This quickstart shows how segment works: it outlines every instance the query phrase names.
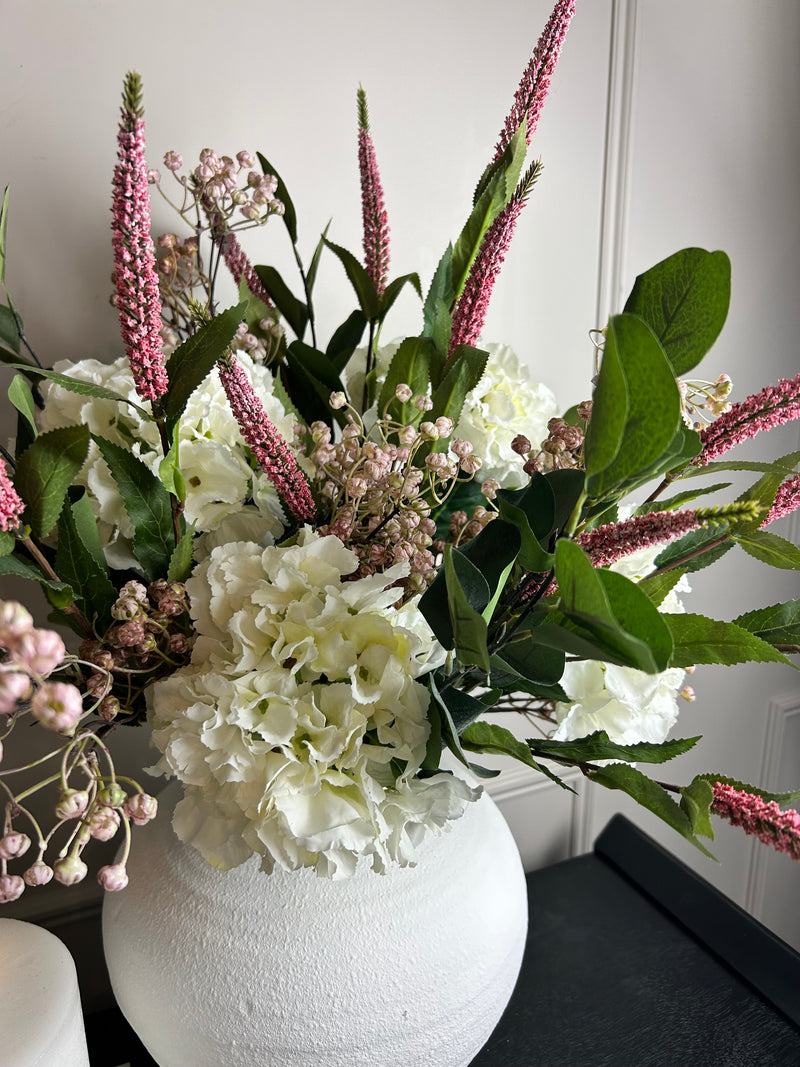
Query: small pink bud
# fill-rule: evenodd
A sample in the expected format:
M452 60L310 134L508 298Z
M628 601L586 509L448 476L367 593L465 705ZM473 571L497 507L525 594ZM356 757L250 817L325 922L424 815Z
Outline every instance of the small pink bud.
M124 864L116 864L102 867L98 872L97 877L98 882L106 891L118 891L124 889L128 884L128 877Z
M89 819L89 830L92 837L102 841L109 841L116 833L120 824L120 814L113 808L102 804L95 807Z
M511 443L511 449L516 453L520 455L527 455L531 450L531 441L524 435L518 434Z
M66 652L63 641L55 631L40 629L34 629L22 635L12 650L12 655L14 659L35 674L45 677L58 667L65 658Z
M681 690L679 695L685 700L689 702L692 702L696 700L696 695L694 689L690 686L687 685Z
M114 781L103 787L98 794L98 801L103 804L113 808L122 806L127 796L125 790Z
M26 834L18 832L10 832L0 839L0 859L7 860L11 860L19 857L25 854L31 843L30 838Z
M19 898L24 890L25 884L21 876L5 874L0 877L0 903L9 903Z
M335 409L340 409L344 407L347 401L344 392L339 391L331 393L329 400L330 406Z
M31 709L36 718L45 726L55 731L69 736L74 733L74 729L83 714L83 705L81 693L76 687L68 683L52 682L45 682L36 691L31 700Z
M163 162L165 167L174 173L183 166L183 160L181 155L175 151L169 151L165 154Z
M18 701L26 699L30 696L32 687L30 679L26 673L3 671L0 675L0 714L9 714L15 710Z
M79 818L86 812L89 802L89 793L83 790L67 789L61 792L55 811L57 818L66 820Z
M158 807L156 798L147 794L141 793L127 797L123 805L123 813L137 825L144 825L156 816Z
M54 876L57 881L66 886L70 886L76 884L84 879L88 871L87 865L77 856L68 856L56 861L53 866Z
M33 617L19 602L9 601L0 602L0 645L7 647L13 644L21 637L33 629Z
M37 886L44 885L50 882L54 873L52 868L39 859L29 868L24 872L22 877L27 885L32 886Z

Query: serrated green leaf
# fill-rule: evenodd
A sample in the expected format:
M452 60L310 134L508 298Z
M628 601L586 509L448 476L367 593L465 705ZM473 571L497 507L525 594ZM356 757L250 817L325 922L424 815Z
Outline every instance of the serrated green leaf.
M544 738L529 739L527 743L533 755L543 758L558 759L581 763L592 763L598 760L620 760L631 763L663 763L689 751L701 738L673 739L661 743L641 742L629 745L618 744L610 739L606 731L601 730L581 738L564 741L557 741Z
M763 474L761 478L739 495L736 499L737 503L752 502L759 506L761 512L749 520L737 519L735 527L735 532L738 537L743 531L757 532L772 507L777 493L785 478L785 474L780 471L772 471ZM779 458L778 463L784 464L788 467L795 468L800 460L800 451L794 451Z
M719 523L712 526L691 531L667 546L656 558L654 562L656 569L679 566L684 573L693 573L712 564L733 547L732 541L728 539L729 529L727 523Z
M638 582L638 586L648 597L653 604L657 607L662 604L665 598L686 572L679 568L675 568L664 573L646 577Z
M167 580L181 582L185 581L191 573L192 565L193 536L195 527L194 522L184 533L171 555L167 575Z
M730 665L745 662L791 662L768 643L736 624L712 619L698 614L681 613L677 614L665 614L663 618L672 635L674 646L670 666L686 667L701 663Z
M8 390L8 397L11 403L27 422L34 438L38 432L35 420L35 407L32 392L24 377L18 374L13 377Z
M696 778L687 786L682 788L680 805L689 818L693 833L698 834L713 840L714 835L710 817L710 810L714 795L713 785L704 778Z
M268 265L256 265L254 269L264 288L278 310L284 317L298 339L302 339L309 319L309 310L305 302L295 296L276 269Z
M409 401L404 403L394 397L398 385L406 384L412 389L412 395L427 395L431 379L431 366L435 354L433 344L429 339L418 337L410 337L403 340L394 355L378 399L378 409L381 413L388 406L390 416L401 424L412 424L421 417L421 412Z
M341 246L325 240L326 246L337 256L342 264L356 294L360 307L369 322L377 322L381 315L381 300L374 282L366 270L353 254Z
M454 298L451 267L453 245L448 245L436 268L425 302L423 312L423 335L432 338L442 356L446 357L449 352L449 345L452 326L452 317L449 310ZM438 381L434 381L434 388L438 385Z
M71 587L79 607L85 617L98 633L103 633L111 623L111 608L117 598L117 592L108 575L107 567L102 555L96 524L88 496L84 494L81 498L63 508L58 521L58 542L54 568L61 579ZM99 548L102 564L96 557Z
M417 273L413 272L394 279L387 285L381 299L381 319L382 321L397 299L404 286L410 284L422 300L422 292L420 280Z
M152 421L152 415L144 408L115 391L80 380L58 372L52 371L25 363L10 363L8 367L19 371L29 378L33 377L44 378L74 393L126 404L135 410L144 421Z
M42 587L52 593L55 598L55 606L59 606L62 610L73 601L73 595L70 586L64 582L51 580L40 572L37 568L23 561L14 555L0 556L0 574L8 574L38 582Z
M18 459L14 477L15 487L27 506L23 517L37 537L46 537L54 527L62 508L67 490L80 470L86 458L89 442L89 430L83 425L60 428L39 435Z
M755 529L746 533L732 532L731 538L738 544L750 555L756 559L776 568L790 570L800 570L800 548L782 537L768 531Z
M794 644L800 642L800 600L792 600L745 613L733 620L735 624L773 645Z
M361 309L355 309L348 317L334 332L327 346L325 354L331 362L337 373L341 374L355 350L361 342L367 321Z
M640 771L626 763L615 763L591 772L590 776L592 780L609 788L622 790L644 807L651 811L687 839L706 855L713 859L712 854L698 841L694 834L690 817L662 786L650 779Z
M782 473L784 477L795 473L795 466L787 466L782 460L770 461L748 461L733 460L712 462L702 466L690 466L680 472L680 480L721 472L736 471L775 472Z
M675 376L682 376L698 364L714 343L726 320L730 299L730 261L725 253L719 251L711 253L699 248L687 248L672 255L638 277L624 308L625 312L640 316L656 334L674 369Z
M479 382L483 374L488 358L487 352L464 345L459 345L454 352L448 368L432 395L432 408L427 417L432 421L441 416L446 416L458 423L466 396ZM448 446L446 442L435 442L434 449L446 450Z
M98 436L93 436L118 487L124 506L134 528L133 552L147 579L151 581L166 575L175 545L170 495L155 475L136 457L124 448Z
M170 437L192 394L213 369L218 359L225 354L246 312L246 304L243 302L222 312L209 322L201 327L177 348L168 360L166 368L169 381L169 388L163 402L167 431Z
M548 768L538 763L533 757L526 743L519 740L509 731L503 727L483 721L477 721L469 726L464 732L461 739L464 749L478 753L507 755L541 773L564 789L574 793L574 789Z
M264 173L274 176L277 182L275 197L284 205L282 218L294 246L297 242L297 220L296 211L286 185L277 171L261 153L257 152L258 159Z

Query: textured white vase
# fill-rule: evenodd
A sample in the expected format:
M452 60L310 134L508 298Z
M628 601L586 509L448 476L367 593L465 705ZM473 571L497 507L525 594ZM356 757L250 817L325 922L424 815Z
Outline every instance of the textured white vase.
M136 834L126 890L106 895L103 918L105 952L115 995L123 1012L160 1067L465 1067L489 1037L512 992L520 968L527 927L526 883L515 842L497 806L485 795L445 834L428 837L418 849L418 866L379 876L360 866L354 878L336 882L318 878L311 870L263 875L255 858L236 870L222 873L211 868L194 849L179 842L171 827L171 813L180 793L174 784L162 794L157 822Z

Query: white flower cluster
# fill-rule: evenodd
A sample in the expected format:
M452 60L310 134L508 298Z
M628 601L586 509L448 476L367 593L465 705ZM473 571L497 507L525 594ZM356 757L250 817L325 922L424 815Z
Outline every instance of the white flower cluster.
M537 447L548 435L548 421L559 413L555 396L547 386L531 381L513 350L507 345L490 343L480 346L490 353L484 374L476 387L468 394L454 435L468 441L482 461L479 477L483 480L495 479L501 488L516 489L528 484L528 477L523 470L524 459L512 450L511 443L521 433Z
M238 535L258 539L277 536L282 530L282 513L277 495L267 477L248 463L248 454L215 368L190 397L179 427L179 459L186 486L185 518L201 533L219 530L229 540L231 519ZM156 425L141 418L134 408L116 401L77 394L51 382L44 386L45 406L38 420L42 431L69 425L85 424L92 433L131 450L156 475L163 454ZM80 479L89 490L109 565L121 569L135 564L131 549L133 529L115 482L96 444L92 442ZM72 364L64 362L54 368L73 377L111 390L139 404L126 356L108 364L89 359ZM293 422L273 393L273 375L240 351L236 356L262 400L269 416L289 443L293 440Z
M555 711L559 725L553 736L557 741L580 738L599 730L605 730L612 741L621 744L644 742L663 743L677 720L679 712L678 698L685 675L683 668L671 668L653 675L635 669L597 661L567 662L560 684L571 699L571 704L557 703ZM653 569L653 562L663 546L640 549L614 564L609 568L633 580L642 578ZM660 605L661 612L678 613L685 611L677 592L691 592L690 587L684 575Z
M245 541L216 547L187 583L197 637L191 664L151 688L151 714L154 742L163 755L155 769L178 777L186 789L172 822L180 838L196 847L213 866L228 870L258 852L264 869L314 867L319 875L342 878L353 873L359 855L371 856L373 869L382 873L388 864L410 865L422 834L460 816L480 792L447 772L417 779L429 739L428 690L417 678L441 663L444 654L413 600L396 611L397 589L390 584L406 573L407 564L397 564L383 573L353 581L343 580L357 568L357 557L334 536L321 537L306 526L294 546L265 548Z

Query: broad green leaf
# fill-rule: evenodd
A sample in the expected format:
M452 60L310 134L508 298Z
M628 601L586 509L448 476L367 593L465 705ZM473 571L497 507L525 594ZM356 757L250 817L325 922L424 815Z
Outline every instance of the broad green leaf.
M449 308L454 298L451 267L453 245L448 245L436 268L423 308L423 335L433 339L441 353L446 356L449 350L450 331L452 324ZM449 328L443 327L443 323L449 323Z
M520 547L520 533L513 527L509 527L502 519L496 519L484 527L476 537L467 542L463 548L456 550L455 560L463 558L469 561L483 578L489 590L489 597L481 608L476 602L472 605L479 609L488 623L503 591L512 566L516 560Z
M64 610L73 600L73 595L70 586L64 582L51 580L35 567L13 555L0 556L0 575L8 574L38 582L53 598L50 602Z
M169 388L163 403L166 419L167 430L170 437L192 394L213 369L216 363L226 352L246 311L246 303L241 303L222 312L209 322L201 327L177 348L170 357L166 367L169 383Z
M286 349L286 358L291 378L291 397L307 424L319 418L329 423L332 417L342 426L346 423L345 413L340 409L330 409L330 393L344 390L342 383L333 364L324 354L296 339Z
M680 397L672 370L656 337L647 325L635 315L612 316L608 326L603 364L611 352L615 353L627 387L627 407L622 436L615 454L608 464L598 471L592 466L588 484L589 493L594 497L602 496L627 483L634 482L662 460L665 453L671 454L670 447L681 425ZM588 425L590 431L596 420L595 415Z
M551 485L543 475L534 472L528 488L520 490L500 490L497 495L496 502L501 518L518 529L521 538L520 563L528 572L543 573L553 568L554 556L542 545L553 531L555 522L555 499Z
M587 479L597 478L612 462L620 450L630 405L628 385L616 344L606 344L593 396L593 416L589 422L585 435L584 452Z
M0 557L7 556L13 552L16 546L16 539L12 532L0 531Z
M464 345L457 347L452 357L450 365L433 393L432 400L433 406L427 417L432 421L441 416L449 416L457 425L466 396L479 382L483 374L489 353ZM434 446L434 450L448 448L447 444L437 442Z
M492 685L497 687L497 699L504 692L522 692L541 699L569 703L569 697L559 684L534 681L531 676L555 674L558 679L563 672L564 653L542 645L536 645L537 656L524 664L517 661L514 667L505 659L507 646L502 655L491 655L490 660ZM552 670L552 664L560 661L560 669Z
M700 362L716 340L726 319L730 300L730 262L726 254L720 251L711 253L699 248L688 248L674 254L638 277L624 308L625 312L637 315L647 323L656 335L673 367L675 376L681 377Z
M762 562L779 569L800 570L800 548L787 540L769 531L755 529L742 534L736 531L731 534L732 540L739 544L748 554Z
M18 459L14 479L15 486L26 505L24 517L36 537L46 537L54 527L62 508L67 490L80 470L86 458L89 444L89 429L83 425L60 428L39 435Z
M256 153L264 174L270 174L277 179L276 197L284 206L282 218L294 246L297 242L297 220L296 211L286 185L277 171L261 153Z
M83 381L58 372L48 370L25 363L8 364L11 369L19 370L27 377L35 377L44 378L76 394L111 400L129 405L137 412L144 421L152 421L152 415L144 408L118 393L112 390Z
M586 554L576 543L566 539L561 539L557 542L555 555L556 563L556 576L558 583L562 611L595 618L611 624L616 622L605 591L600 581L599 572L593 565Z
M186 529L171 556L167 573L167 580L172 581L184 582L189 576L192 568L192 558L194 523L190 528Z
M618 744L610 739L606 731L601 730L575 740L559 741L542 738L529 739L527 743L534 756L580 763L592 763L598 760L621 760L631 763L663 763L685 753L695 746L701 737L668 740L662 743L640 742L629 745Z
M563 652L540 644L536 639L541 627L530 630L520 631L504 646L499 654L506 666L519 674L522 678L552 687L563 675L565 659Z
M284 317L298 339L302 339L309 319L309 313L307 305L293 294L278 271L273 267L266 265L256 265L255 270L258 277L275 306Z
M99 570L105 573L108 569L95 515L88 492L81 487L73 487L69 490L70 508L77 535L95 562Z
M637 583L639 589L646 594L652 603L657 607L662 604L665 598L678 582L685 572L680 568L676 568L663 573L646 577Z
M325 354L331 362L337 373L341 374L355 350L361 342L367 323L365 316L360 309L355 309L348 317L334 332L327 346Z
M241 276L238 288L239 303L245 306L243 320L246 324L249 331L260 337L266 337L264 329L260 326L262 319L278 323L279 315L275 308L264 303L259 297L255 295L249 287L245 275Z
M747 612L733 620L735 624L773 645L788 645L800 643L800 600L792 600Z
M38 434L35 419L35 407L32 392L22 375L17 374L13 378L8 390L9 400L26 421L34 437Z
M4 346L13 354L18 356L20 348L20 340L16 322L11 308L5 305L0 305L0 346Z
M574 793L576 791L545 766L538 763L533 757L526 743L518 739L504 727L483 721L477 721L469 726L462 735L462 745L465 749L479 753L507 755L541 773L566 790Z
M61 580L67 583L72 589L79 607L85 617L98 633L104 633L111 621L111 608L117 598L117 592L109 577L105 561L100 564L95 553L100 544L90 501L84 494L80 499L62 509L58 522L58 543L55 561L55 569ZM88 544L83 539L93 528L93 533Z
M407 384L411 389L413 395L427 395L431 378L431 365L435 355L433 343L426 338L410 337L403 340L394 355L378 399L378 411L382 413L388 405L390 415L402 424L410 424L415 422L421 417L421 413L410 401L403 403L394 397L398 385Z
M467 759L462 746L460 738L444 695L438 689L433 675L428 675L428 681L433 699L437 706L442 740L460 762L482 777L492 777L499 773L471 764ZM426 758L429 753L426 749Z
M383 319L394 304L403 288L406 284L410 284L422 300L422 292L420 280L417 273L411 273L393 279L386 287L381 299L381 319Z
M674 646L670 666L686 667L698 664L721 664L728 665L746 662L791 662L768 643L737 624L711 619L698 614L683 613L679 614L665 614L663 618L673 637Z
M490 670L489 654L487 647L487 624L481 613L489 598L489 590L484 578L477 569L456 550L447 545L444 554L444 565L447 588L447 596L455 650L460 664L464 666L477 666L488 674ZM447 647L441 636L437 634L440 640Z
M545 477L554 495L555 502L554 531L559 532L565 531L570 535L574 530L584 496L585 474L582 470L564 469L548 472Z
M179 462L179 435L175 434L173 438L170 448L166 456L159 462L158 475L165 488L178 500L182 502L186 500L186 486Z
M175 545L170 495L156 476L136 457L124 448L96 435L94 437L117 485L127 513L135 530L133 545L133 551L147 579L151 581L166 575Z
M690 817L662 786L650 779L640 771L626 763L614 763L589 773L592 780L609 788L622 790L681 834L710 858L714 858L702 844L695 837Z
M327 240L325 244L340 260L355 291L360 307L368 321L375 322L381 317L381 300L374 282L366 270L354 255L341 246Z
M435 772L439 767L443 747L442 726L442 719L438 704L435 699L431 699L428 704L427 715L430 726L430 731L427 743L425 756L421 767L423 771Z
M689 785L682 788L680 805L689 818L693 832L713 840L714 835L710 817L710 810L714 796L713 785L704 778L695 778Z
M626 632L646 642L658 670L666 669L673 650L672 638L663 616L644 591L639 588L638 584L611 570L599 568L596 572L610 604L615 619Z

